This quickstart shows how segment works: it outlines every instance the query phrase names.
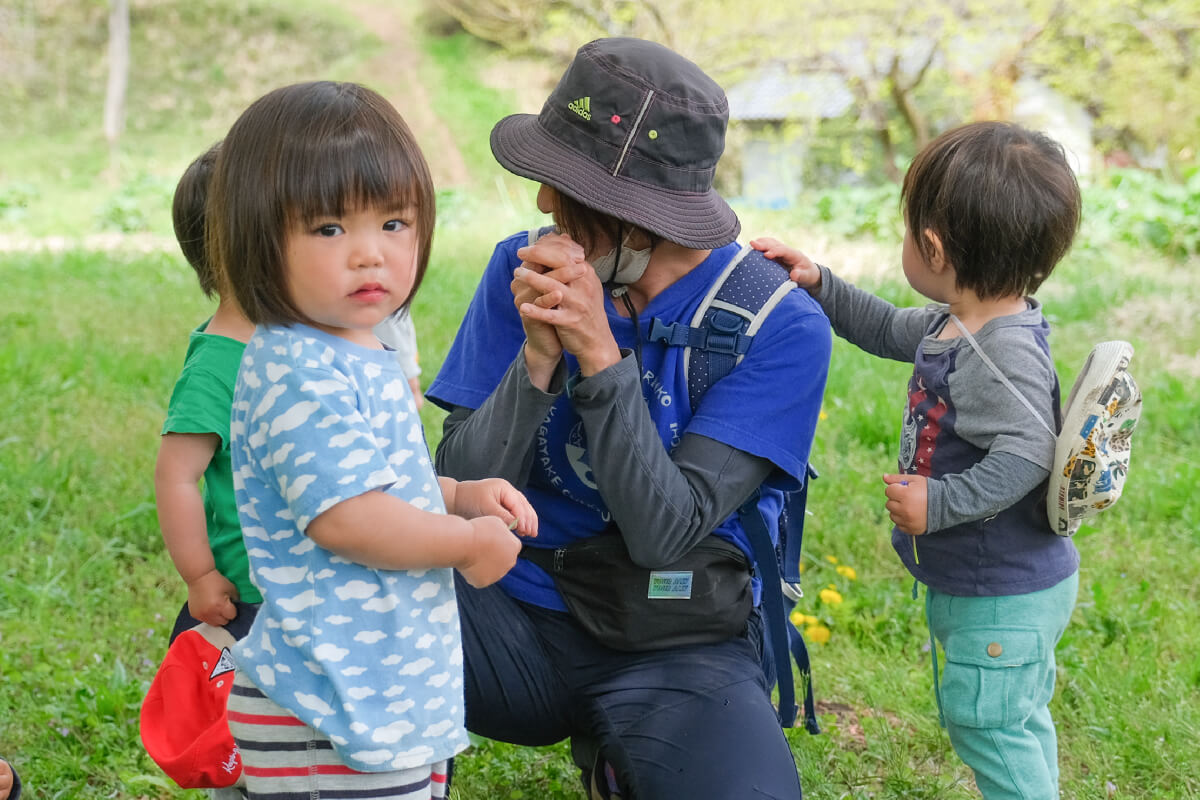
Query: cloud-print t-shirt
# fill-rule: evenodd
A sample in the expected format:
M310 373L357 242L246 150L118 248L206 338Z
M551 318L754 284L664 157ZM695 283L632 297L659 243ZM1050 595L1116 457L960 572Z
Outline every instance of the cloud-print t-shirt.
M463 716L461 639L451 569L384 571L351 562L319 546L304 534L311 520L340 501L374 490L385 491L429 512L446 512L407 379L390 351L367 349L304 325L259 327L246 348L236 385L231 424L234 485L252 578L265 600L248 635L233 648L237 665L270 698L330 739L344 764L363 772L413 768L450 758L468 745Z

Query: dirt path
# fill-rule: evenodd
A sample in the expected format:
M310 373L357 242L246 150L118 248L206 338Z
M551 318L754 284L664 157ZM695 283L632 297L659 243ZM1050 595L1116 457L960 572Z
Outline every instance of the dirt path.
M454 136L434 110L420 74L429 68L423 64L423 56L411 33L416 23L415 19L420 10L420 4L387 0L354 0L347 5L348 10L360 19L365 27L377 35L383 44L383 50L366 65L367 82L386 96L399 110L412 129L429 161L435 186L444 188L466 185L470 179L469 171L455 143Z

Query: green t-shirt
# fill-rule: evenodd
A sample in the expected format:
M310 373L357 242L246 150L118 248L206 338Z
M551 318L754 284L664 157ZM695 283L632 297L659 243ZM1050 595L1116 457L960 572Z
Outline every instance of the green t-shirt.
M232 400L244 344L234 339L206 333L207 321L191 333L184 366L172 392L162 433L211 433L220 436L220 445L205 471L203 496L209 542L217 569L236 586L243 602L262 603L261 594L250 580L247 554L242 536L234 495L229 444Z

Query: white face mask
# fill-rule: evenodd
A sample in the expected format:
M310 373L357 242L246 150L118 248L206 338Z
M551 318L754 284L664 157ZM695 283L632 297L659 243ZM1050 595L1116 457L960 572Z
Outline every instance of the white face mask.
M644 273L650 260L653 248L648 247L642 250L635 250L625 245L633 231L625 237L619 249L620 254L619 263L617 258L618 248L609 251L591 262L602 283L613 283L625 285L636 282Z

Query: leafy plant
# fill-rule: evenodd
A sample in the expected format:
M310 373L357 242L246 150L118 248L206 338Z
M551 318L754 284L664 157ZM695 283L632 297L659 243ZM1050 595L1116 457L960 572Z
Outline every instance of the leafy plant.
M18 222L27 215L29 207L38 195L38 190L35 185L27 181L14 181L0 184L0 220L11 222Z
M102 229L130 233L144 232L152 229L155 218L162 215L164 210L170 208L175 182L165 177L142 174L125 183L106 200L97 212L98 223Z
M1093 235L1087 238L1094 247L1113 240L1151 249L1177 260L1200 253L1200 167L1192 167L1183 172L1182 181L1171 181L1149 172L1127 169L1112 170L1085 191L1084 224Z

